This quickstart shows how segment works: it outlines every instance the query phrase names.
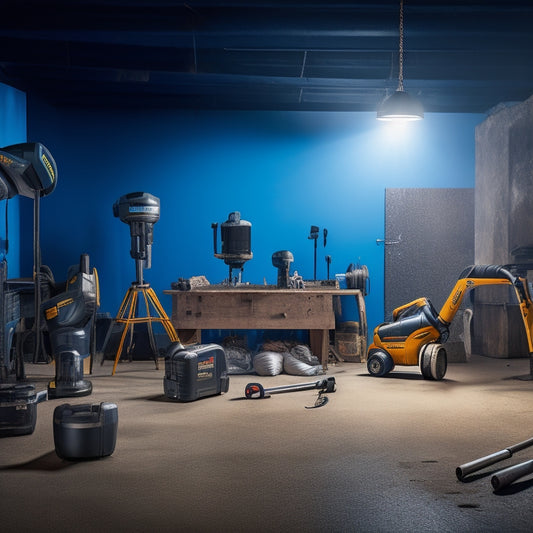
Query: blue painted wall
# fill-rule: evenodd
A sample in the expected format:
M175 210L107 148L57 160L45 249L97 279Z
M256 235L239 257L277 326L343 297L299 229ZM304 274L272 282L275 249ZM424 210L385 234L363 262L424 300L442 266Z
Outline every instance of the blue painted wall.
M405 129L397 132L370 113L269 112L194 112L151 110L130 112L105 109L59 109L28 99L28 137L50 148L59 168L58 186L52 195L42 200L42 256L58 279L64 279L68 266L78 261L79 254L86 251L99 271L102 291L101 311L115 315L126 290L135 278L134 260L130 258L129 227L112 216L112 204L122 195L135 191L147 191L161 199L161 218L154 228L153 268L144 272L169 314L172 300L161 292L180 277L204 275L214 284L227 277L227 266L213 255L211 222L224 222L231 211L240 211L242 218L251 222L253 259L245 264L243 281L276 283L276 271L271 263L272 252L288 248L296 257L292 267L306 278L313 278L313 243L308 237L311 224L329 229L327 248L318 240L318 278L326 278L325 254L332 256L331 274L344 273L351 262L368 265L371 278L371 292L367 299L370 328L383 320L383 248L375 243L384 233L384 190L388 187L474 187L474 127L485 118L481 115L427 115L423 122L407 124ZM31 269L31 248L24 264Z
M31 233L29 242L21 242L21 219L20 204L25 204L31 202L25 198L15 197L9 200L0 201L0 260L6 258L8 263L8 276L12 278L20 277L21 251L24 246L28 246L31 254L33 244ZM25 93L0 83L0 147L6 146L26 141L26 97ZM7 223L7 234L6 231L6 209L8 214Z

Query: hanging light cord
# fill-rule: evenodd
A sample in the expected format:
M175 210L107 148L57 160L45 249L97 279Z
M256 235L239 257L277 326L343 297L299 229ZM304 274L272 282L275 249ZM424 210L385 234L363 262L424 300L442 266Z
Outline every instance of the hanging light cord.
M404 43L404 0L400 0L399 23L399 51L398 58L399 62L398 77L398 86L396 92L385 98L378 108L377 115L377 120L418 120L424 118L424 111L422 105L417 98L411 97L408 93L404 91L403 61ZM393 60L390 65L394 65Z
M403 30L404 25L403 4L403 0L400 0L400 6L399 29L399 78L398 91L404 91L403 84Z

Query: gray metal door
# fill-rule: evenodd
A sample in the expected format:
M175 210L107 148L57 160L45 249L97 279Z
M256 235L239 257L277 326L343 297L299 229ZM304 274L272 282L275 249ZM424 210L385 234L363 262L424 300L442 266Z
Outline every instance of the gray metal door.
M385 320L390 322L394 308L423 296L428 297L439 312L463 268L474 263L474 188L395 188L385 190L385 237L384 241L385 267ZM460 310L452 324L447 350L450 361L464 359L462 314Z

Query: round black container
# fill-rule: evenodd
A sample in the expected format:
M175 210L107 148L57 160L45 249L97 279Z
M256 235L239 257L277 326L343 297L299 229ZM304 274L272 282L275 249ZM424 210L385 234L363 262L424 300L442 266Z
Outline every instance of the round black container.
M240 212L233 212L229 214L227 221L221 224L222 255L235 256L241 255L246 256L251 255L251 223L240 219Z

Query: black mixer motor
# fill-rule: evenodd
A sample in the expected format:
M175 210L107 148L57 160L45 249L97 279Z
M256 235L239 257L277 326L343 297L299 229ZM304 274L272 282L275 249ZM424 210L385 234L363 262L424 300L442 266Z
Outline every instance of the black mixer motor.
M229 282L232 283L232 270L236 268L240 269L239 275L236 281L240 283L241 281L244 263L253 257L251 250L251 223L240 218L240 212L236 211L229 213L227 221L221 224L221 245L222 249L221 253L217 253L217 233L218 223L212 223L214 243L214 255L216 258L223 259L225 264L229 265Z

